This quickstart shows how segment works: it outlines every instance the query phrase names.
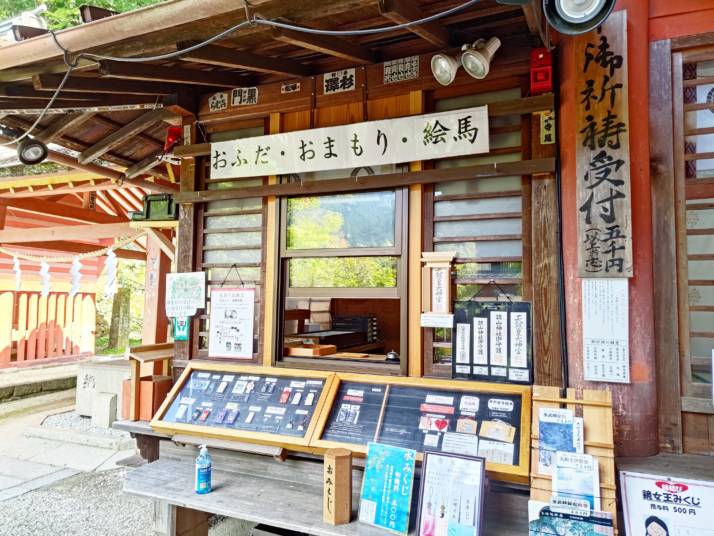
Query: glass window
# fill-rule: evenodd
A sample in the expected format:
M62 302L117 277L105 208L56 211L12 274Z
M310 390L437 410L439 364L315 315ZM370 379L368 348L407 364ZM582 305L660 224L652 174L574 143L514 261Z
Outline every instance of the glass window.
M289 286L293 288L393 288L397 286L397 257L372 257L333 257L299 258L289 259Z
M287 201L287 248L291 250L310 249L337 249L395 247L396 195L394 191L382 191L337 195L292 198Z

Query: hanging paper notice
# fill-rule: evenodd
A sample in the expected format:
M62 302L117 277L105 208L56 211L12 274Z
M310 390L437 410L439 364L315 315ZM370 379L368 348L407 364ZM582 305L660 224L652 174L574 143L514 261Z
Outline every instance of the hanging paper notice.
M487 153L489 149L487 106L462 110L337 126L211 143L211 179L288 174L383 165L420 160Z
M220 288L211 290L211 312L209 322L209 357L217 357L247 359L253 359L253 342L255 307L255 289L249 288Z
M629 358L629 314L628 279L582 279L583 343L584 377L586 381L630 383Z
M192 272L190 273L171 273L166 275L166 288L165 309L167 317L176 318L182 318L196 315L197 310L205 307L206 297L206 277L204 272Z

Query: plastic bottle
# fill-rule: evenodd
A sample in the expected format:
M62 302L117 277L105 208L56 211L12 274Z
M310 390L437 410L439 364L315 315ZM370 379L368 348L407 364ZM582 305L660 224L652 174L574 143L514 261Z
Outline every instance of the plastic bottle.
M208 453L206 445L201 445L199 455L196 459L195 466L195 490L197 494L206 494L212 492L211 483L212 461Z

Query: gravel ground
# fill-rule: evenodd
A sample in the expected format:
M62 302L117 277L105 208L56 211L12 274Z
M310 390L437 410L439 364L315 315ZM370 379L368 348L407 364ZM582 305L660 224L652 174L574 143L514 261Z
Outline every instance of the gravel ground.
M150 536L153 512L150 501L122 494L122 481L126 468L98 473L84 473L58 483L0 503L0 536Z
M67 430L95 435L122 438L129 438L130 434L124 431L104 428L93 425L91 418L78 415L75 411L69 411L47 416L40 426L63 430Z
M55 484L0 503L0 536L152 536L153 507L149 500L122 494L123 477L127 469L123 469L94 473L83 473ZM212 520L209 536L249 536L254 524L242 521L215 516Z

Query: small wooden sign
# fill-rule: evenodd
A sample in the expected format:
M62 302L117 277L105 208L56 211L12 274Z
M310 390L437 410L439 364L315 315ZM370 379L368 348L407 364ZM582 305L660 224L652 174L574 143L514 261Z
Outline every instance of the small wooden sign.
M631 277L633 273L631 209L627 37L626 11L616 11L599 28L575 38L577 127L576 147L578 222L578 261L580 277Z
M346 524L350 522L352 510L352 454L350 450L341 448L327 450L324 457L324 471L323 480L324 486L323 509L323 520L327 523L334 525Z

